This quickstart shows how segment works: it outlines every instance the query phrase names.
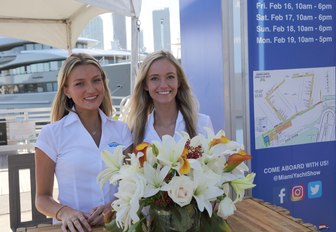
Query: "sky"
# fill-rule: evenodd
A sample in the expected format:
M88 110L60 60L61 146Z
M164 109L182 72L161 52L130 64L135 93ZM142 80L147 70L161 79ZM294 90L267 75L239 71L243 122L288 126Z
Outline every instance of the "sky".
M142 3L140 15L140 29L143 30L144 38L144 45L147 49L148 53L154 51L153 38L152 15L152 11L160 9L169 8L170 16L172 51L177 56L179 52L179 46L177 45L180 41L179 13L179 0L142 0ZM111 47L110 41L111 41L113 37L112 26L111 14L105 14L101 16L103 20L104 34L104 49L110 49ZM130 31L131 25L130 23L131 21L129 17L126 18L127 34L127 45L129 50L131 46Z

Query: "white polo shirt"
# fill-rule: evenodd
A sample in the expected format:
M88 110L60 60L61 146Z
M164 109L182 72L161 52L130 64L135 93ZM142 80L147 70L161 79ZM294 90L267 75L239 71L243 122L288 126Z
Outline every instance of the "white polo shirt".
M154 141L161 141L161 139L154 127L154 110L149 116L148 120L146 124L144 138L144 142L152 143ZM199 134L207 135L207 133L204 128L207 127L213 130L213 127L212 122L209 116L204 114L198 113L197 131L195 131ZM173 138L174 136L175 141L177 141L181 138L178 132L186 131L185 126L185 122L182 114L179 110L175 126L175 132Z
M101 153L104 149L113 152L117 145L122 145L126 148L132 144L132 138L131 133L126 124L108 117L100 110L100 115L102 122L102 134L99 149L93 139L84 127L76 113L71 112L60 120L54 123L44 126L40 133L35 146L42 150L56 163L55 174L58 182L59 194L58 199L60 203L81 211L88 214L94 207L105 204L112 201L118 188L106 183L103 189L101 189L96 179L98 174L106 167L101 157Z

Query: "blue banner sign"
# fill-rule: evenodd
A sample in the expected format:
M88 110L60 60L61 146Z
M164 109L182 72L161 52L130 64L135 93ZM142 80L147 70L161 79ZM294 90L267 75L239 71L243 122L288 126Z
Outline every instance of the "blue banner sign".
M278 1L258 0L248 2L249 91L250 109L252 168L257 174L255 181L257 185L253 191L253 196L263 199L290 210L292 216L302 218L305 222L312 223L318 228L324 231L336 231L336 140L335 136L336 120L336 13L336 0L313 1L303 0Z

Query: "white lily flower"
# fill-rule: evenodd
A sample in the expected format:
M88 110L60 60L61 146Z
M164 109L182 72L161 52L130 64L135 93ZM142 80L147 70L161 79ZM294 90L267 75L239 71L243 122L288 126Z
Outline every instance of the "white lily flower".
M245 194L245 190L248 189L252 188L256 185L253 183L255 177L255 173L249 173L247 176L239 179L232 180L230 184L231 184L232 187L236 194L236 198L234 202L241 201L243 198Z
M207 137L211 140L212 139L216 136L214 133L214 131L207 127L204 128L207 133ZM220 130L217 134L217 135L220 134L224 134L225 135L224 131L222 130Z
M231 196L231 194L232 188L231 188L229 183L224 183L222 186L222 188L224 192L225 195L227 196Z
M189 139L190 139L190 137L188 133L184 131L179 131L175 133L182 138Z
M241 175L237 175L232 173L228 173L224 172L221 176L221 182L223 183L227 183L237 179L239 179L245 176Z
M219 175L222 175L224 170L225 163L227 162L227 158L223 155L218 157L211 156L207 156L204 160L204 164L208 169L213 171L214 172Z
M218 216L225 219L236 211L235 203L244 198L245 190L255 186L253 182L255 177L254 173L244 176L249 169L245 162L234 163L237 153L244 156L243 146L238 143L227 138L223 130L215 134L210 128L205 128L208 136L198 135L192 138L185 132L179 133L180 139L176 142L174 138L168 135L163 136L161 141L155 141L151 144L143 143L129 157L125 164L121 146L117 147L113 155L103 151L102 157L108 168L99 174L98 179L101 185L108 181L114 184L119 183L118 192L114 195L118 198L111 204L116 213L116 225L126 231L135 223L145 220L144 216L148 215L148 209L139 207L151 207L154 201L155 207L183 207L192 203L194 198L200 212L207 211L211 218L214 208ZM170 172L173 178L166 178ZM230 198L233 194L236 198L234 200ZM245 156L246 160L252 156ZM159 193L160 197L156 198Z
M117 171L118 170L119 170L123 163L124 158L123 151L123 146L117 146L115 149L114 153L112 155L109 151L105 150L102 153L102 158L104 161L107 167L111 168Z
M131 166L137 169L141 167L139 159L139 157L133 153L129 154L130 167ZM140 151L139 153L143 155L142 151L141 153ZM140 157L142 156L140 155L139 155Z
M228 197L226 197L222 200L221 200L218 206L217 215L222 218L225 219L226 219L230 216L234 214L234 212L236 209L234 202Z
M154 155L153 149L152 147L148 147L146 151L146 162L152 166L154 166L158 164L158 161L156 155ZM139 158L139 153L141 154L142 154L144 153L140 152L137 154L138 158Z
M209 152L209 144L212 139L212 137L206 137L200 134L201 135L196 136L198 137L196 141L195 139L195 143L198 142L199 142L202 147L203 151L203 153L207 154L211 154Z
M170 167L169 166L165 166L160 170L159 168L155 169L149 164L146 161L144 164L144 175L147 181L144 197L149 197L153 196L160 191L162 187L166 185L166 183L164 181L164 180L168 173L170 169Z
M198 146L202 146L203 144L202 142L206 139L203 135L199 134L201 135L198 135L194 137L191 139L190 140L190 146L196 147Z
M180 163L179 164L179 159L185 147L185 146L187 139L183 138L176 143L173 137L172 137L168 135L164 135L162 138L162 142L161 143L157 142L154 142L155 146L157 147L160 152L157 158L162 164L162 165L166 165L170 166L174 169L178 170Z
M193 169L198 170L202 170L202 163L198 160L200 159L188 159L188 161L190 164L190 168Z
M209 152L210 154L214 154L218 156L219 155L230 155L237 152L241 149L242 149L242 146L238 143L234 141L229 141L226 143L221 143L217 144L212 147L211 147Z
M146 179L142 176L137 174L133 175L130 175L124 178L119 182L118 192L114 195L118 198L112 203L112 207L116 212L116 220L118 227L123 228L125 232L131 225L139 221L138 211L140 206L139 201L144 195L145 188L146 184Z
M247 166L245 162L243 162L239 164L233 171L239 170L237 171L245 172L249 171L249 167Z
M97 177L97 179L99 183L101 188L108 180L110 180L113 175L117 174L117 173L120 169L122 166L124 159L123 150L123 146L117 146L115 149L114 154L111 154L108 150L104 150L101 155L104 162L107 167L107 169L106 169L100 173ZM115 185L117 183L114 181L110 181L110 183Z
M219 196L223 195L223 190L218 187L218 181L220 180L220 176L210 171L206 173L196 170L195 169L193 178L194 182L194 197L197 203L198 208L202 213L204 209L205 208L208 212L208 213L211 218L212 212L212 206L211 202Z

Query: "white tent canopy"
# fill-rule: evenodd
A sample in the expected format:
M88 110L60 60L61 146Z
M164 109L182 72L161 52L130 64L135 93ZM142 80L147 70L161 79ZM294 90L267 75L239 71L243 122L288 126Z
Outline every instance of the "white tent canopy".
M74 46L78 37L88 22L97 15L109 12L132 17L138 18L141 6L141 0L27 0L0 0L0 35L9 37L22 39L50 45L59 48L71 50Z
M104 13L115 13L121 15L132 17L132 39L131 44L132 48L131 75L131 89L132 89L138 61L138 38L137 23L141 7L141 0L0 0L0 36L12 37L49 45L58 48L66 49L70 51L75 45L78 37L88 22L94 17Z

